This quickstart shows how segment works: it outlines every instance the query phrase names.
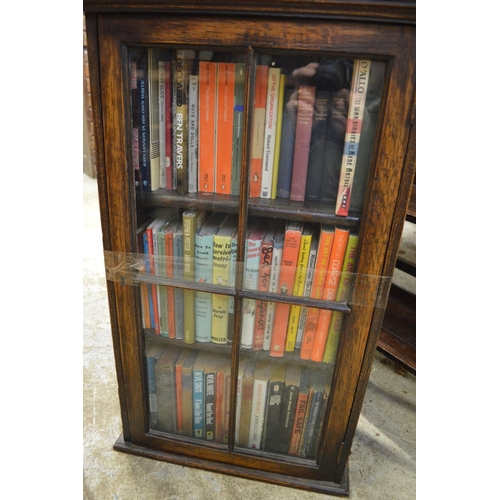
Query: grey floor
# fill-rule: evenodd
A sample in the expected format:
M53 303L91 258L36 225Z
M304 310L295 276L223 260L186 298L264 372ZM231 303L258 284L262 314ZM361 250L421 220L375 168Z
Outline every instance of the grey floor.
M102 240L99 215L96 181L83 174L83 221L84 239L83 282L84 319L83 360L83 448L84 500L226 500L243 499L291 500L295 499L314 500L330 498L329 496L237 478L133 456L114 451L112 447L121 430L117 383L114 365L102 251ZM398 367L378 353L374 362L362 411L352 447L349 465L350 498L356 500L410 500L416 498L416 378Z

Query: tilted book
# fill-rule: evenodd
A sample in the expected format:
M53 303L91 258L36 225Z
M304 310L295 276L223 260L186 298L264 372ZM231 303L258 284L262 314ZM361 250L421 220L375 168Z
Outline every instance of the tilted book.
M255 84L255 93L253 107L252 138L251 149L251 157L249 186L249 196L252 198L257 198L261 196L262 174L262 165L264 149L265 118L268 78L269 67L264 65L258 65L256 69Z
M326 301L332 301L335 299L340 281L341 271L343 264L346 251L349 234L349 229L336 228L329 261L327 274L324 287L322 299ZM325 309L320 309L318 319L315 335L312 347L310 360L320 362L323 360L323 356L328 335L328 331L333 311Z
M278 117L278 105L280 80L281 68L270 67L268 71L268 79L265 120L264 137L264 146L262 166L261 185L261 190L260 197L270 199L272 194L272 184L274 168L274 153L276 138L276 133Z
M369 78L370 64L370 60L355 60L354 64L353 75L344 147L335 214L347 217L350 205L351 193L355 171L357 158L357 154L362 128L364 111Z
M346 303L349 297L350 287L353 277L352 273L354 272L359 236L356 234L350 234L348 241L342 268L342 272L336 296L336 302ZM335 359L338 347L343 320L343 313L339 311L333 311L330 327L323 357L323 362L328 363L332 363Z
M215 177L215 193L231 195L232 147L233 149L233 125L235 86L235 63L219 62L217 76L217 91L216 146Z
M309 152L312 126L315 95L315 87L311 86L300 86L298 93L297 116L291 184L290 193L290 200L297 201L304 201L309 160Z
M245 63L236 63L235 76L235 92L234 101L233 124L232 168L231 177L231 194L239 196L240 192L241 173L242 159L243 123L245 80Z

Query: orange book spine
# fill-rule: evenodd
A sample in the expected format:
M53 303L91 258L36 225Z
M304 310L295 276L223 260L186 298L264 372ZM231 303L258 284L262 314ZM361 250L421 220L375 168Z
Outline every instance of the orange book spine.
M328 271L322 296L323 300L332 301L335 299L338 288L349 235L349 230L343 229L336 229L328 266ZM320 309L310 359L313 361L322 362L330 323L333 312L330 310Z
M216 173L215 188L215 192L221 194L231 194L231 179L232 157L233 135L233 123L235 91L235 63L228 63L218 62L217 101L217 116L216 139L216 162L215 167Z
M224 373L219 369L216 374L215 404L215 441L220 443L223 442L224 434L224 392L225 380Z
M176 338L175 313L175 293L173 287L166 287L167 295L168 326L168 330L169 338ZM168 231L165 235L165 244L166 264L165 269L167 278L173 278L173 233Z
M183 421L182 398L182 365L176 365L175 368L176 392L176 404L177 426L177 432L182 434L183 428Z
M249 186L249 195L252 199L260 197L262 180L262 168L264 147L265 119L269 66L258 65L256 69L255 84L255 90L252 131L251 160Z
M200 62L199 67L199 144L198 148L199 162L198 191L214 193L215 171L215 153L216 135L215 128L216 120L215 116L217 107L216 99L217 99L216 85L217 81L217 63L213 62Z
M321 299L323 294L323 290L330 258L331 250L334 237L334 233L333 228L323 227L320 233L320 239L318 247L318 255L317 262L314 274L310 297L316 299ZM305 330L303 336L300 354L301 359L309 360L311 355L319 313L319 309L310 307L309 306L307 314Z
M293 290L293 286L298 262L302 229L302 226L298 227L288 228L285 232L278 290L279 295L291 295ZM290 304L282 303L276 303L273 329L271 337L270 351L270 355L274 357L283 357L285 350L285 343L288 324L288 319L290 308Z

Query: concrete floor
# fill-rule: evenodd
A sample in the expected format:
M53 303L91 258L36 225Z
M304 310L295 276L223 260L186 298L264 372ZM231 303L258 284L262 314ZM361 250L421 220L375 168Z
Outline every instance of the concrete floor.
M113 444L121 432L120 412L113 356L102 248L96 181L83 174L83 227L84 231L83 294L84 307L83 372L83 448L84 500L231 500L243 498L247 500L265 498L269 500L318 500L332 497L324 495L242 479L133 456L112 450ZM362 411L352 447L349 468L350 498L354 500L410 500L416 498L416 378L377 353L374 363Z

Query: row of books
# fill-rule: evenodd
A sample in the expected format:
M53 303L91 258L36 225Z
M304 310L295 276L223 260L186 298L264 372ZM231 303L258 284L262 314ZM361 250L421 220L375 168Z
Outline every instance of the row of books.
M235 438L236 446L270 451L311 458L315 456L330 388L331 372L323 370L312 370L289 363L275 362L259 362L249 359L242 359L239 366L237 388ZM229 435L231 376L230 358L192 349L166 346L156 342L147 347L146 357L151 429L227 444Z
M328 301L347 302L359 237L348 229L326 225L317 225L295 221L283 222L276 219L250 218L245 241L245 260L242 267L244 289ZM145 272L164 277L207 284L234 287L236 277L237 215L189 209L180 214L168 211L141 226L138 231L138 246L145 254L175 258L169 259L146 260ZM241 348L268 351L272 357L282 357L288 352L299 351L301 359L330 363L335 359L343 318L342 312L244 297L242 301ZM190 344L196 342L228 343L232 341L234 325L234 297L230 295L145 283L141 285L144 328L154 328L156 333Z
M361 212L374 140L385 64L365 60L330 60L305 64L302 69L295 66L304 60L296 58L291 66L289 60L279 68L280 57L256 66L252 124L251 163L249 167L249 197L270 199L281 198L332 204L337 215L347 216L350 211ZM211 193L239 195L242 164L242 137L244 104L245 66L244 62L228 62L232 55L206 51L147 49L132 49L131 56L132 135L133 161L137 184L145 191L155 191L161 187L181 193Z

